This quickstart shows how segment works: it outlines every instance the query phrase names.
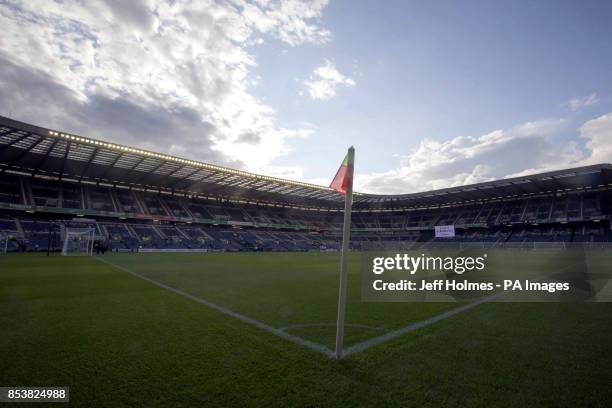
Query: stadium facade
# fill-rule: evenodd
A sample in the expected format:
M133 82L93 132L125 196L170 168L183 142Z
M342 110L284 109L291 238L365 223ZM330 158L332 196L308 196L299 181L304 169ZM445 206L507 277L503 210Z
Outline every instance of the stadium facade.
M8 250L59 250L65 227L94 227L96 239L116 250L233 251L258 250L336 250L339 246L342 217L343 197L327 187L264 176L36 126L0 116L0 236L11 237ZM440 241L453 241L522 246L534 242L573 243L612 242L610 219L612 184L612 167L609 163L419 193L394 195L354 194L353 249L374 249L406 247ZM454 238L436 238L433 232L436 225L454 225L457 233Z

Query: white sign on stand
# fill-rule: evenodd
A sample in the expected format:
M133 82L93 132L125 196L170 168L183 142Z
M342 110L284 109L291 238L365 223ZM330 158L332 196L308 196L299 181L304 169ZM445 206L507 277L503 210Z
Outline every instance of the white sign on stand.
M453 225L443 225L441 226L435 226L435 237L443 237L441 238L448 237L455 237L455 226Z

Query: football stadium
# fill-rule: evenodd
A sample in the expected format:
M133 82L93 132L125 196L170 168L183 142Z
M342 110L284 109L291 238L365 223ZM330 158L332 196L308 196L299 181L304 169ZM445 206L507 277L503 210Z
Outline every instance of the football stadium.
M264 176L29 124L2 117L0 121L0 233L3 241L0 262L1 341L0 384L69 386L71 404L93 406L171 406L286 405L290 406L495 405L607 406L612 399L610 341L612 334L611 303L585 302L488 302L486 297L435 302L366 302L362 300L360 266L362 254L393 251L414 252L478 250L497 254L503 273L512 274L512 268L535 269L554 258L559 271L573 262L564 254L579 250L582 262L607 283L612 243L610 216L612 193L612 165L601 164L413 194L383 195L354 193L350 229L344 348L340 359L334 358L339 270L345 196L327 187ZM435 233L439 226L453 227L452 237Z
M612 0L467 1L357 0L0 0L0 406L135 407L318 407L612 407L612 37Z

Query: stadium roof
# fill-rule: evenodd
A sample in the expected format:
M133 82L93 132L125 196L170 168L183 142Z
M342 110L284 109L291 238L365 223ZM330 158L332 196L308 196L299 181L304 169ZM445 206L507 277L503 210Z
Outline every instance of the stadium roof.
M302 207L332 208L337 209L342 207L343 197L329 188L312 184L266 176L178 157L31 125L0 116L0 169L38 175L185 193L218 198L262 202ZM355 209L371 209L420 208L480 201L595 188L607 188L612 185L612 165L602 164L464 186L418 193L394 195L355 194Z
M362 195L359 202L361 208L393 208L430 207L454 205L463 205L490 200L509 199L516 199L541 195L563 194L572 192L608 189L612 189L612 165L608 164L593 165L535 174L443 189L408 194L392 195Z

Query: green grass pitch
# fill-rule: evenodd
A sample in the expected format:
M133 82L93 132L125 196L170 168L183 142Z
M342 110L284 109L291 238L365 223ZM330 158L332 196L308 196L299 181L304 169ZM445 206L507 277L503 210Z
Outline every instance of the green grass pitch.
M307 340L332 348L334 340L339 256L335 254L303 253L213 253L209 254L107 254L103 262L94 258L36 254L21 254L0 256L0 386L71 386L71 404L91 406L383 406L438 406L442 405L493 406L610 406L612 398L612 303L583 304L561 303L487 303L352 355L339 362L125 272L133 272ZM361 303L358 254L351 258L348 293L346 344L350 346L457 307L458 303ZM610 256L602 252L593 255L589 261L608 269ZM509 260L521 253L508 252Z

